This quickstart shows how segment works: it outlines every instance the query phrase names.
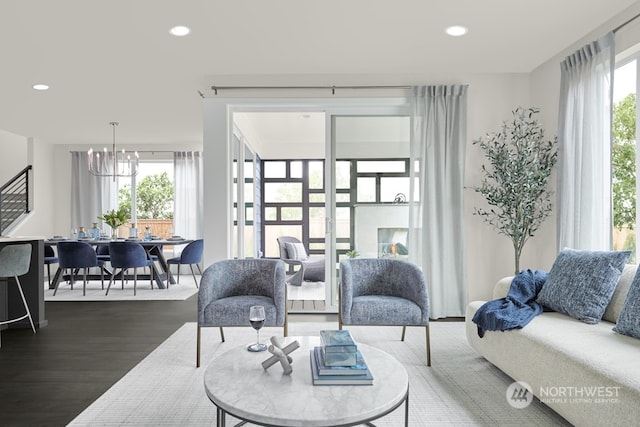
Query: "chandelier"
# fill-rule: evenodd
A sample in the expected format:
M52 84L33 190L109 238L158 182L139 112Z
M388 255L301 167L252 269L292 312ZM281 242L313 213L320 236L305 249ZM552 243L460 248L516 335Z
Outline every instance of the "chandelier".
M134 152L133 159L123 148L120 152L116 151L115 129L119 122L109 122L113 129L113 142L111 152L105 147L102 153L98 152L94 152L92 148L88 151L88 170L90 174L100 177L107 177L111 178L115 181L117 177L131 177L137 175L139 162L139 156L137 151Z

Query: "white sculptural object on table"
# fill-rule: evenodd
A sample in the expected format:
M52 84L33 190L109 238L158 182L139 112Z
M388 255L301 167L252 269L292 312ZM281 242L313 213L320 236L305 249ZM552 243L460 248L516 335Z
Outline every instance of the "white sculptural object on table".
M299 341L294 341L285 346L283 340L273 335L270 340L272 344L268 347L268 351L273 355L268 359L262 362L262 365L265 370L279 362L283 368L284 374L288 375L292 373L292 366L291 368L292 359L289 354L300 347Z

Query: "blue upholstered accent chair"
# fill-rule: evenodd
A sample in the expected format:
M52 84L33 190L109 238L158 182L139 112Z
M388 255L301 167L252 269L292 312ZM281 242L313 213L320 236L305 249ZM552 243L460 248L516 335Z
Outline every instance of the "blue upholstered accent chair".
M288 332L286 300L285 265L281 260L267 259L232 259L217 262L206 268L202 276L198 293L198 303L197 352L196 366L200 367L201 327L220 327L221 341L225 342L223 327L232 326L250 327L249 318L250 307L254 305L262 305L265 309L265 326L284 326L284 337Z
M77 270L83 269L83 297L86 293L87 275L89 268L96 267L100 267L102 287L104 289L103 261L97 259L94 249L87 242L73 241L57 242L57 250L59 262L59 267L63 272L68 269L70 270L70 281L71 289L73 289L74 275ZM60 283L59 279L55 286L53 295L55 296Z
M287 236L281 236L277 238L279 246L280 259L289 266L288 273L290 276L287 280L288 283L295 286L301 286L303 281L325 282L325 261L324 257L309 257L306 249L301 241L295 237ZM293 267L300 267L296 272Z
M134 296L136 295L137 279L137 269L150 267L150 283L152 290L154 277L153 264L153 260L149 258L143 246L136 242L128 241L113 241L109 243L110 263L114 270L108 285L105 295L108 295L110 287L114 280L118 267L120 270L122 289L124 289L125 276L128 269L134 268Z
M55 252L52 246L46 245L44 247L44 264L46 265L47 269L47 273L48 277L49 285L51 285L51 277L50 268L51 264L58 264L59 260L55 253Z
M30 244L12 244L3 247L0 251L0 277L5 278L13 278L16 284L24 306L25 314L15 318L1 321L0 325L17 322L24 319L28 319L31 325L33 332L36 333L36 329L31 316L27 301L26 301L22 287L18 277L27 273L30 269L32 248Z
M178 257L171 258L167 260L167 265L177 264L178 268L177 273L177 282L179 285L180 275L180 265L188 263L197 288L198 284L193 267L195 265L202 276L202 272L199 265L202 261L203 249L203 239L198 239L190 243L186 246ZM167 290L169 287L169 275L167 275Z
M429 300L427 287L422 271L414 264L397 259L355 258L340 262L339 323L339 330L345 325L403 326L401 341L405 338L406 326L424 326L426 331L427 366L431 366L429 327Z

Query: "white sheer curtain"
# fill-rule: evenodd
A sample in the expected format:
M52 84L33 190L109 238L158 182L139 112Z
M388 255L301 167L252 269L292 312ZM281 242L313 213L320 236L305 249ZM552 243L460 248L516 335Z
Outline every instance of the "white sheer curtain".
M611 134L612 94L614 64L614 34L610 33L602 38L583 47L565 59L561 64L561 82L558 139L558 249L565 247L589 250L609 250L612 244L611 155L612 140Z
M414 122L411 161L412 175L418 179L412 179L412 195L419 193L419 201L411 201L410 224L410 252L413 261L422 266L428 284L431 308L429 317L436 318L452 316L464 316L467 302L466 268L464 239L463 196L466 143L466 103L467 85L415 86L412 99Z
M93 222L101 222L96 218L108 210L117 208L117 183L110 178L97 177L90 174L87 167L88 161L86 152L74 152L71 152L72 159L71 166L71 205L70 226L75 227L84 226L88 230L91 226Z
M203 158L201 152L174 152L174 165L175 169L174 180L175 191L174 214L174 233L187 238L194 239L202 238L203 234Z

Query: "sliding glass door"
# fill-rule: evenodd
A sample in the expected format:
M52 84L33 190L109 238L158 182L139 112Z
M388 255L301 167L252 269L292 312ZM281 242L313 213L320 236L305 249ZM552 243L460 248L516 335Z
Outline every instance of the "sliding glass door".
M344 259L358 257L376 258L383 257L408 258L409 184L409 149L411 130L409 116L394 108L381 110L364 115L332 115L330 119L331 151L331 161L327 163L327 174L330 178L331 193L326 206L329 227L326 246L330 248L331 264L327 266L327 271L332 271L330 284L327 288L327 301L329 306L337 310L339 270L339 262Z
M375 224L365 227L365 219L359 219L360 212L376 221L378 213L368 214L364 206L393 205L391 217L400 219L381 222L398 242L403 244L407 238L405 229L407 220L397 203L408 200L408 168L410 129L407 98L357 99L287 100L283 107L281 99L241 100L234 106L231 99L224 109L231 112L229 125L233 127L233 142L230 146L232 208L231 255L240 258L255 257L280 258L276 237L287 235L299 238L312 257L325 257L324 304L313 304L318 311L338 312L338 280L340 260L357 253L361 256L378 256L378 228ZM311 132L305 127L314 124ZM313 299L317 301L317 289Z
M256 223L260 224L260 193L255 190L259 189L260 163L256 162L255 155L242 136L234 134L233 139L232 161L233 189L233 258L251 258L260 257L259 247L256 242L259 238L259 233L256 233Z

